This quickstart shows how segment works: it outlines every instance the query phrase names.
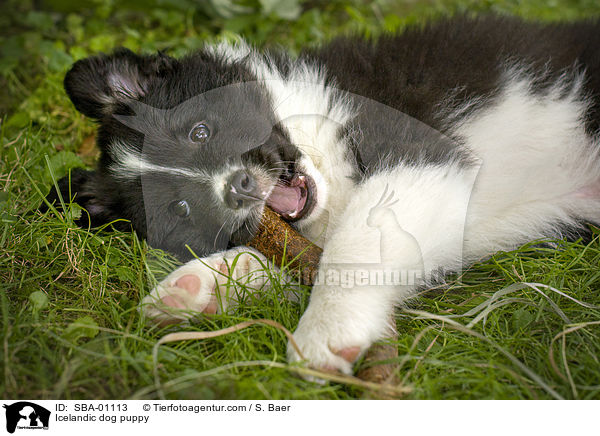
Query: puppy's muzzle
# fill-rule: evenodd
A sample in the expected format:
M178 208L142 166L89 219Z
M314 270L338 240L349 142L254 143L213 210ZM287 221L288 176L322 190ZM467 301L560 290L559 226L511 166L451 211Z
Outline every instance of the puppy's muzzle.
M224 199L228 207L235 210L249 208L255 206L266 199L267 192L264 191L254 177L244 169L238 170L231 175L227 183Z

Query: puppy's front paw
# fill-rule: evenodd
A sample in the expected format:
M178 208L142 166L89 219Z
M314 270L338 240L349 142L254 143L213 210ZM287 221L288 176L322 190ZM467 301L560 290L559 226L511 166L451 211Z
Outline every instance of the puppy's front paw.
M320 313L309 308L303 316L293 336L294 340L302 354L300 355L290 340L288 347L288 360L293 363L302 361L311 368L326 372L337 372L345 374L352 374L354 363L364 354L379 335L373 333L369 326L354 322L350 313L347 319L331 316L327 313ZM308 376L306 378L312 381L320 382L321 380ZM385 325L377 330L385 331Z
M230 277L237 280L252 271L259 270L262 265L249 253L240 253L236 251L217 254L206 258L193 260L177 269L157 285L141 302L141 309L148 318L160 325L166 325L180 322L194 317L200 314L212 314L224 312L232 303L238 302L237 289L233 286L226 286ZM235 269L231 268L235 262Z
M393 329L390 323L393 307L388 298L383 298L382 293L375 290L338 290L315 285L309 306L301 319L293 337L299 349L299 354L291 341L288 345L288 361L293 362L303 361L311 368L328 372L339 372L345 374L352 374L354 364L369 348L373 343L391 334ZM304 377L315 381L319 381L312 377Z
M354 363L358 358L370 345L370 343L365 343L350 337L345 338L347 342L345 345L333 346L330 343L330 337L325 329L314 328L305 323L300 324L293 337L302 355L299 354L291 342L288 345L288 359L290 363L297 362L303 362L311 368L325 372L339 372L345 374L352 374ZM305 376L305 378L312 381L321 382L320 379L310 376Z
M226 278L218 278L227 272L225 263L207 262L212 259L205 259L192 261L176 270L156 286L141 302L141 309L148 318L160 325L166 325L180 322L193 317L199 313L213 314L218 312L217 290L219 282L226 281Z

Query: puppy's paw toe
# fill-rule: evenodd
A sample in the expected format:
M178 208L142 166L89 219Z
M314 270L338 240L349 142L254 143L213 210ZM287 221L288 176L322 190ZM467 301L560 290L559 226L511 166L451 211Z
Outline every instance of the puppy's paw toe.
M336 355L343 358L345 360L350 363L354 363L358 358L361 353L361 347L354 346L352 347L343 348L339 350L332 349L331 351Z
M185 274L175 281L175 287L181 288L188 292L191 296L195 296L200 292L202 283L200 279L197 275L191 274Z
M166 325L176 323L193 317L199 314L216 314L219 310L219 305L216 293L217 293L218 283L213 271L207 267L199 267L197 271L192 271L184 266L165 279L153 289L151 293L142 300L142 309L145 315L154 322L160 325Z

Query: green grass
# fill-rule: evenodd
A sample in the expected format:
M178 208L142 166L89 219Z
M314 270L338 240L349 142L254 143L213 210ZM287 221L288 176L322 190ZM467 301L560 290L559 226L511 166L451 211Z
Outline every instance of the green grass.
M293 330L309 298L306 292L300 304L280 300L281 287L258 294L256 304L242 306L235 316L223 315L176 328L164 329L146 327L137 310L137 303L177 262L130 234L74 227L72 219L83 211L74 206L62 214L34 212L54 181L66 174L69 167L92 165L96 154L91 145L95 126L75 111L62 91L61 81L68 66L76 59L119 45L145 51L160 49L179 55L205 41L242 35L260 46L280 44L295 52L303 44L316 44L344 31L374 34L440 15L469 11L492 11L548 20L581 18L600 13L600 5L592 0L479 2L450 0L423 3L405 2L365 4L358 2L303 3L289 22L285 11L270 10L263 3L246 1L244 11L219 12L218 7L228 2L214 0L215 10L195 10L191 6L162 10L158 1L142 11L133 0L116 10L110 1L94 0L95 12L76 11L60 0L45 1L46 9L34 11L27 3L13 1L0 21L0 109L3 121L0 130L0 291L1 358L0 397L27 398L224 398L348 399L373 397L371 390L345 383L318 385L303 381L285 362L286 336L279 330L261 324L218 338L161 345L155 362L153 347L160 337L175 330L210 331L251 319L270 318ZM402 398L563 398L600 399L600 242L597 237L590 245L557 241L557 249L531 244L511 253L500 253L456 278L450 278L447 286L425 292L398 315L398 378L409 391ZM524 282L542 284L535 287L513 285Z

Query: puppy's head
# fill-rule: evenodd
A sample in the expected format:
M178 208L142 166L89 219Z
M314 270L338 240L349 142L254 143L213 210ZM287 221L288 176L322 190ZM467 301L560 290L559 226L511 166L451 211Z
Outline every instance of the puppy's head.
M113 54L88 58L77 62L65 77L65 89L78 110L99 122L97 142L102 154L96 171L75 171L69 180L64 179L58 184L65 197L70 196L87 210L79 224L96 226L120 219L129 220L136 231L154 246L172 252L184 260L191 257L188 245L196 255L203 256L248 241L257 227L265 203L289 221L299 220L309 215L315 203L315 183L298 165L300 153L275 117L268 93L243 64L224 60L209 53L200 53L178 60L164 55L140 56L122 48ZM127 228L129 224L118 220L116 227ZM58 193L53 191L49 197L54 200Z

